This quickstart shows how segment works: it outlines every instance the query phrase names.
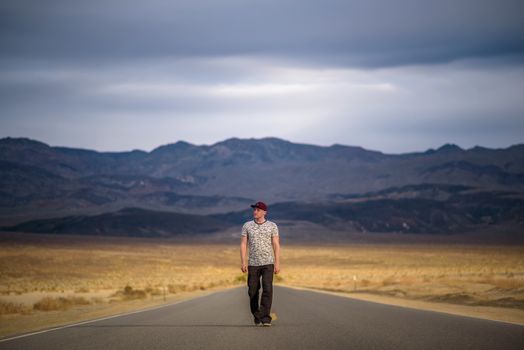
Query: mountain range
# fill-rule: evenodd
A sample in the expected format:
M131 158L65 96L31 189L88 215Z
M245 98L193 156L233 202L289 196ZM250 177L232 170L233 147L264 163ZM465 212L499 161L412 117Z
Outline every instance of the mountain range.
M478 146L465 150L451 143L421 152L388 154L359 147L336 144L325 146L295 143L274 137L242 139L232 138L210 145L196 145L183 141L160 146L151 151L103 152L74 148L50 146L37 140L7 137L0 140L0 225L3 231L147 236L168 236L180 234L203 233L210 234L235 227L251 218L250 204L261 199L269 205L268 218L273 220L307 222L340 232L391 232L441 234L452 234L503 227L519 232L524 227L524 143L497 150Z

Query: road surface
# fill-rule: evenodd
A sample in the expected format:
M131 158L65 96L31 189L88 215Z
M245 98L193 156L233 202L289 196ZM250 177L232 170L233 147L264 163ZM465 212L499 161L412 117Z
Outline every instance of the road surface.
M275 285L272 310L277 316L271 327L257 327L252 323L246 286L237 287L169 305L135 313L71 325L66 327L4 340L0 342L0 349L69 349L110 349L114 350L155 349L250 349L323 349L461 349L524 349L524 326L520 325L407 308L370 302L310 291L294 289Z

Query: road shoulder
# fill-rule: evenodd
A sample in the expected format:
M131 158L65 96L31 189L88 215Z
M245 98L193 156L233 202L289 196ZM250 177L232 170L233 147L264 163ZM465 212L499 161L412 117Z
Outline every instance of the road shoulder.
M329 291L318 289L294 286L279 283L275 285L301 290L305 290L322 293L341 296L353 299L361 300L385 304L431 311L440 312L457 315L497 321L515 324L524 325L524 310L519 309L484 306L469 306L456 304L442 303L437 303L424 301L404 299L386 296L376 295L368 293L349 293Z

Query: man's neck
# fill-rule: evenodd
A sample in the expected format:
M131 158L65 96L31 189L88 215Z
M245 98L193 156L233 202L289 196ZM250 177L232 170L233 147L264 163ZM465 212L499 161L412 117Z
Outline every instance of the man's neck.
M265 222L267 220L264 218L256 219L255 217L255 222L259 224L261 224Z

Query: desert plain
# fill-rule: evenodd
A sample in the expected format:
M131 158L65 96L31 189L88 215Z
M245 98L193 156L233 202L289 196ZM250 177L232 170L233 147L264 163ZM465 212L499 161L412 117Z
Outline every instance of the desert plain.
M247 273L241 272L239 243L228 243L163 239L23 234L9 235L0 236L0 338L52 327L146 308L179 301L227 288L246 285ZM360 242L332 243L281 243L280 262L281 272L274 275L274 284L297 288L303 288L371 301L516 323L524 324L524 246L503 244L430 243L422 241L417 243L364 243Z

